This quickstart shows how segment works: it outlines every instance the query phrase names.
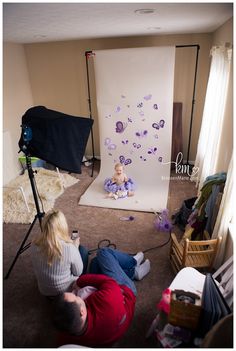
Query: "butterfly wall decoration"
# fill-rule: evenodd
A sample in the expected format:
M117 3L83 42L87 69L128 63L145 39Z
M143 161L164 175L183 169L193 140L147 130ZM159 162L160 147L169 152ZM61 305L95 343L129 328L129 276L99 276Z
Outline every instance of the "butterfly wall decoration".
M152 147L148 149L148 154L151 154L155 155L157 151L157 147Z
M117 106L115 110L116 114L117 113L121 111L121 107L119 106Z
M116 133L123 133L126 128L128 124L121 121L117 121L116 124L116 130L115 128Z
M113 143L112 142L110 138L105 138L104 144L107 148L109 150L115 150L117 146Z
M145 96L144 95L144 100L149 101L147 100L151 100L152 96L153 95L149 94Z
M161 128L164 128L165 124L165 122L163 119L158 122L160 123L156 123L156 122L152 124L152 127L158 130Z
M133 145L134 147L138 149L141 148L141 144L138 144L134 142Z
M147 136L148 132L147 130L142 130L135 133L135 135L139 138L143 138Z
M130 158L126 159L125 158L123 155L120 155L119 158L121 164L128 165L132 163L132 160Z
M142 103L138 103L137 106L138 108L142 108L143 107L143 103L141 102Z

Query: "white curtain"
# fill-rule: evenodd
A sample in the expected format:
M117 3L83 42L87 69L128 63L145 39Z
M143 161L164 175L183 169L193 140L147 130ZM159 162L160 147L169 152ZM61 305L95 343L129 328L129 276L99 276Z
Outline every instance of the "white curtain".
M232 50L224 46L212 47L211 54L212 58L210 72L207 89L200 134L198 143L197 154L194 166L195 173L191 180L196 181L200 189L206 177L217 172L217 165L220 157L220 142L222 134L224 130L225 120L225 109L228 89L230 72L230 63L232 54Z
M233 212L234 208L233 201L233 160L231 157L229 168L227 174L227 179L225 184L224 191L216 222L214 228L213 234L212 235L212 239L222 235L222 242L215 261L215 267L217 268L224 262L225 254L225 249L227 237L229 234L229 228L230 224L233 224Z

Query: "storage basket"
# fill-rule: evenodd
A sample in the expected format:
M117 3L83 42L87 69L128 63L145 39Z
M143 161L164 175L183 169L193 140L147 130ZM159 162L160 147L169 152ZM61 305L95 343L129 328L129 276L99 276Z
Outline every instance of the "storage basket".
M173 325L186 328L193 330L197 329L200 317L201 311L201 301L199 296L195 294L184 291L179 290L175 290L171 292L170 312L168 318L168 322ZM185 301L179 300L180 296L184 298L185 297ZM186 299L194 301L193 303L189 302L186 302Z

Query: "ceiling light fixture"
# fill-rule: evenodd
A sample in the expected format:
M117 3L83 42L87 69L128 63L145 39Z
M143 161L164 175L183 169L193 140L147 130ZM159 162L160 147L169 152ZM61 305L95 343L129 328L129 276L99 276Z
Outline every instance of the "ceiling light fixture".
M141 14L139 15L146 14L151 14L155 12L155 10L153 9L138 9L134 11L136 14Z

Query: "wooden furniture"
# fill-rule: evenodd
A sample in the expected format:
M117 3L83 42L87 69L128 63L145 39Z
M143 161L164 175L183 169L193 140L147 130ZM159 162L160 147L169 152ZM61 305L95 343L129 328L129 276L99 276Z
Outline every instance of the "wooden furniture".
M171 283L169 287L170 291L177 290L182 290L198 294L201 298L204 286L205 280L205 275L200 272L194 268L190 267L185 267L179 271ZM233 289L233 256L232 256L212 275L231 310L233 310L233 296L234 298ZM146 338L150 337L156 329L162 325L161 317L160 313L158 313L152 323L146 334Z
M222 239L222 237L218 237L217 239L211 239L196 241L192 241L187 238L183 240L179 243L174 233L172 233L171 236L170 259L171 264L175 272L177 272L185 267L191 267L204 269L206 271L211 271L213 266L214 260L218 249Z

